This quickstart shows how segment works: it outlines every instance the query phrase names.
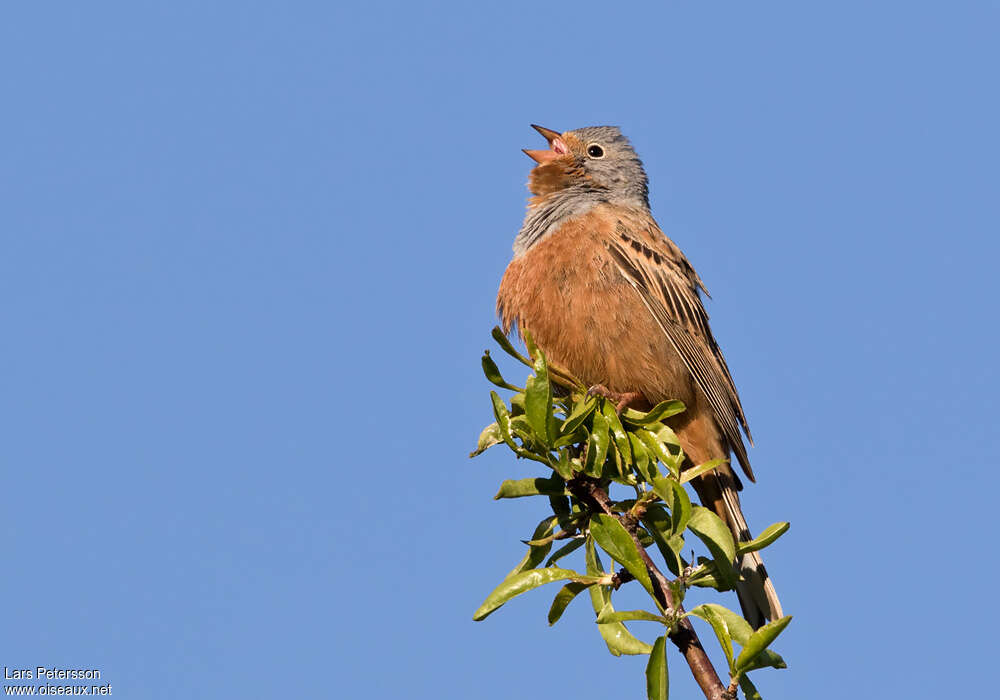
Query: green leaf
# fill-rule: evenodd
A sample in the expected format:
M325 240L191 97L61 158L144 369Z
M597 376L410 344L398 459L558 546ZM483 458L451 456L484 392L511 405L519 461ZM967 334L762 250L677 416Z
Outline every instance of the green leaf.
M575 582L588 583L595 583L600 579L582 576L575 571L558 568L545 568L528 570L506 578L486 599L474 614L473 619L478 622L486 617L512 598L534 588L554 581L570 579Z
M599 623L598 628L613 655L633 655L650 654L652 646L635 637L620 620L619 622ZM609 599L598 614L610 617L616 613Z
M788 668L782 656L769 649L763 649L755 658L742 672L748 672L756 669L768 667L779 669Z
M572 411L567 417L563 423L560 432L560 436L568 436L575 432L586 420L595 409L597 405L597 398L591 397L575 404Z
M526 415L513 415L511 419L511 432L514 437L519 437L527 443L541 444L541 441L535 432L534 428L528 420Z
M511 416L505 403L495 391L491 391L491 398L498 428L499 434L507 446L519 456L543 463L548 466L551 466L548 459L537 455L526 449L518 445L514 440L511 434Z
M555 597L550 608L548 615L548 622L550 626L555 624L561 617L563 613L569 604L579 593L593 584L573 582L562 587Z
M668 426L660 424L653 424L645 427L653 436L658 443L663 446L664 453L661 457L673 477L679 479L681 469L684 459L684 454L679 444L679 440L673 430Z
M650 653L652 647L633 636L622 622L598 624L598 629L608 647L610 653L615 656L645 654ZM593 537L586 537L585 557L588 575L597 576L604 574L603 566L597 553ZM589 588L591 602L595 613L599 614L608 606L612 612L609 586L601 585L596 585Z
M509 578L519 573L538 567L550 551L552 545L550 541L535 545L529 545L529 549L517 566L509 572L505 578ZM542 520L535 528L532 539L535 540L544 538L552 533L557 520L556 516L551 516Z
M665 617L642 610L622 611L616 612L606 607L597 616L596 623L601 624L616 622L635 621L635 620L657 622L665 625L667 621Z
M584 545L584 538L580 537L572 540L555 551L550 557L546 563L546 566L551 566L560 559L570 554L580 547Z
M671 514L671 519L674 533L678 534L682 534L689 525L693 512L693 507L689 496L684 488L676 481L670 480L669 484L671 489L671 493L672 497L670 502ZM659 490L656 494L660 495Z
M566 527L562 524L572 516L572 512L569 498L565 495L552 495L549 499L550 505L554 514L558 516L560 525Z
M715 560L710 559L700 556L697 559L697 567L695 571L688 579L688 584L692 586L713 588L720 591L724 591L729 590L733 587L731 583L725 581L718 574L718 568Z
M686 595L687 589L683 582L678 579L667 581L668 587L673 598L674 607L680 607L683 603L684 599Z
M734 657L731 632L728 627L727 622L723 617L716 612L715 608L707 605L698 605L687 614L698 617L709 623L715 633L727 660L728 666L731 672L735 672L734 663Z
M581 444L585 442L589 434L586 428L582 426L577 428L574 432L564 435L556 439L552 444L553 449L563 448L572 445Z
M538 348L534 341L532 334L526 330L523 330L523 335L526 347L531 358L534 359L538 353ZM532 361L532 366L535 364Z
M643 428L631 433L640 440L647 449L650 454L664 464L670 472L676 476L675 471L676 457L670 453L662 441L657 438L657 436L647 429ZM647 479L651 483L657 476L657 470L652 470L651 478Z
M746 644L753 631L751 625L740 615L729 609L717 604L711 603L707 603L698 606L690 611L690 614L696 615L709 621L699 613L704 610L710 610L725 622L729 634L733 641L737 642L742 646Z
M750 542L742 543L738 543L737 548L738 555L741 555L756 551L768 546L775 541L789 529L790 525L788 522L780 522L771 525Z
M762 700L761 696L754 685L750 680L749 677L744 674L739 676L739 687L743 690L746 700Z
M739 614L720 605L708 603L692 610L690 614L697 614L701 608L710 608L725 621L733 641L745 647L754 630L748 622ZM771 649L763 649L750 663L746 668L741 669L741 672L747 672L758 668L771 667L780 669L788 667L782 657Z
M598 478L601 477L604 464L610 442L608 421L601 412L595 412L593 420L593 429L588 440L586 458L583 471Z
M535 375L527 378L525 393L525 408L526 418L540 441L547 446L551 446L553 435L550 434L549 427L552 411L552 391L547 367L544 354L539 350L534 367Z
M485 428L481 433L475 450L469 453L470 458L477 456L490 447L504 442L503 438L500 433L500 428L495 421Z
M654 642L646 668L647 696L649 700L668 700L669 684L668 669L665 650L666 636L661 636Z
M614 407L609 401L603 400L601 408L601 413L607 420L610 433L619 452L626 464L632 462L631 445L628 436Z
M491 357L489 351L485 350L482 359L482 365L485 376L491 383L502 388L519 392L524 390L507 382L503 378L496 364Z
M650 452L644 443L639 437L632 433L628 433L628 437L636 471L642 479L650 484L658 473L655 467L656 461L655 455L651 460Z
M683 550L684 544L683 536L673 533L670 515L658 504L652 504L646 511L642 518L642 523L650 533L661 555L664 559L669 569L676 577L685 566L680 555Z
M728 463L729 459L714 459L681 472L681 483L685 483L699 476L716 468L722 464Z
M625 421L633 425L642 426L657 422L682 412L686 409L684 405L681 401L673 400L668 400L660 403L655 406L648 412L644 413L629 409L623 412L622 417Z
M617 518L602 514L597 514L591 518L590 531L597 543L613 558L626 568L643 586L648 592L653 593L653 589L649 573L639 554L637 547L628 532Z
M510 431L510 414L504 401L495 391L491 391L491 399L498 428L498 433L503 441L512 447L517 447L513 440Z
M514 480L504 480L493 500L498 500L506 498L515 498L544 495L565 495L565 481L559 476L554 474L551 478L529 478Z
M756 630L752 633L736 661L736 670L742 672L748 670L755 658L770 645L791 621L792 616L785 616L780 619L765 625Z
M558 458L550 464L557 474L565 480L573 478L574 467L580 467L578 463L574 464L569 450L561 450L558 454Z
M510 355L529 367L533 366L533 362L517 351L499 327L494 327L492 331L492 336L501 348Z
M694 506L687 527L699 537L711 551L717 566L717 572L730 587L736 584L737 577L733 564L736 553L736 547L731 533L728 527L717 514L702 506Z

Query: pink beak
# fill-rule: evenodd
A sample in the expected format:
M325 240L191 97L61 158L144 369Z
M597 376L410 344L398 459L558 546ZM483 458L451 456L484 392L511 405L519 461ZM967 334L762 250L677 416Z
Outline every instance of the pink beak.
M549 149L545 150L535 150L523 149L523 152L538 163L543 164L551 161L563 155L567 154L569 150L562 138L560 133L550 129L536 125L530 125L537 131L549 142Z

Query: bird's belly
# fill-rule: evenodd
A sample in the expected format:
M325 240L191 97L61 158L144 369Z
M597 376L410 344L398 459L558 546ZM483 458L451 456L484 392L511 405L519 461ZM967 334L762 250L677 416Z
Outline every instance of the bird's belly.
M506 331L516 322L521 333L528 331L550 361L569 371L587 385L601 384L616 392L641 392L650 404L666 399L679 399L691 407L695 397L694 384L689 372L637 293L621 275L598 237L564 225L561 230L537 243L510 264L501 283L497 305Z

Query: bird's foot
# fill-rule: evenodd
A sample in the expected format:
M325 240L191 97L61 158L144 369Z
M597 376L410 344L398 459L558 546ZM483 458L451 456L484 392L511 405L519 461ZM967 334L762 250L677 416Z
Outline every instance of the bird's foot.
M597 384L590 387L586 393L586 397L600 396L615 403L616 414L620 415L631 403L644 398L640 392L629 392L621 393L612 391L602 384Z

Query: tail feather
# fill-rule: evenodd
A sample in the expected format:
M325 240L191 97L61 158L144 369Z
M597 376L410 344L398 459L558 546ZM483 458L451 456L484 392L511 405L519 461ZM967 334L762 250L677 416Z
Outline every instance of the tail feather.
M773 584L758 552L751 552L740 557L738 563L742 578L736 585L737 593L744 615L754 628L760 627L768 620L775 620L783 617L782 608ZM735 479L729 470L725 467L705 476L716 477L727 522L737 542L747 542L753 539L741 509Z

